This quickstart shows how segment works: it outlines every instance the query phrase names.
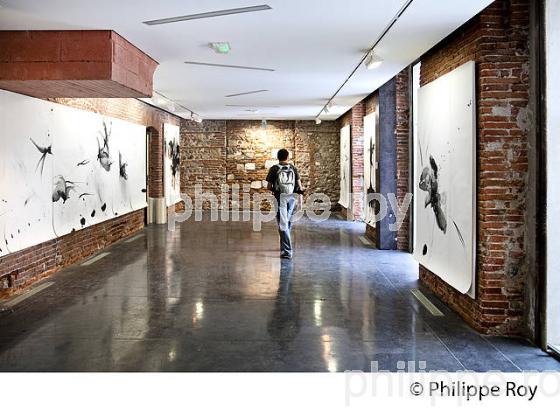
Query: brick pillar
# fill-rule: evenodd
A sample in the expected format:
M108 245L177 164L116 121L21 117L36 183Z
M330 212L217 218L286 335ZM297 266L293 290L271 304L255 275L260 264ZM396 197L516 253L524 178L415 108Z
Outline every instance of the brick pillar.
M409 71L406 69L396 76L396 125L395 132L397 156L396 160L397 180L397 190L396 195L399 204L402 204L407 193L411 192L409 180L409 163L410 159L409 155L410 135L410 112ZM409 251L410 213L410 206L404 220L397 234L397 250Z
M153 127L148 127L149 139L149 150L148 167L149 171L148 188L148 196L151 198L164 198L163 175L163 137L161 133Z
M354 106L351 110L350 114L351 128L351 153L352 157L351 161L352 175L352 212L355 220L363 220L364 172L364 132L363 128L366 105L363 101Z

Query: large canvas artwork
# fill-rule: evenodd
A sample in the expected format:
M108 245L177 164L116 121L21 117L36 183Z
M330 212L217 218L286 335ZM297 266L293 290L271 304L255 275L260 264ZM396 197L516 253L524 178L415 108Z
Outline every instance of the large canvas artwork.
M344 208L349 209L350 202L351 182L351 160L350 141L351 139L350 124L341 129L340 136L340 197L339 202Z
M164 176L165 194L167 206L173 205L177 203L181 200L180 195L180 130L178 126L166 123L165 122L164 127Z
M47 103L41 100L28 98L13 98L14 94L0 91L0 130L0 257L54 238L51 200L54 153L57 151L53 144L54 136L51 128L53 112L44 108ZM32 117L24 113L33 113Z
M450 73L421 88L419 94L418 140L415 145L414 205L415 237L414 254L418 262L437 275L457 290L474 297L475 281L475 211L476 189L474 182L476 142L475 125L475 69L474 62L469 62Z
M145 127L116 119L106 118L96 114L8 92L0 92L0 123L4 132L0 137L3 148L0 152L0 233L3 237L0 246L0 256L49 240L126 213L146 207L146 174ZM20 122L18 118L28 118Z
M377 164L376 157L376 117L375 113L364 117L364 197L364 221L371 226L374 226L375 206L375 200L368 200L368 195L376 192L376 168Z

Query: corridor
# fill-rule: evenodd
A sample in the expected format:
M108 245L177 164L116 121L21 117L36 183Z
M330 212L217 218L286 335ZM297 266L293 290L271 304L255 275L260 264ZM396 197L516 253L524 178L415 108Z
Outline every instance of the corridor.
M265 224L261 232L253 232L251 222L184 222L172 233L165 226L149 226L137 235L117 243L82 264L63 270L28 290L15 305L0 305L0 371L257 371L339 372L354 370L383 370L423 369L452 371L465 370L483 371L560 370L560 362L522 340L482 336L467 326L458 315L445 306L425 288L420 289L444 316L434 316L410 291L419 288L417 263L407 253L374 250L362 237L363 225L346 221L336 215L326 222L300 221L295 230L295 258L291 261L279 260L275 221Z

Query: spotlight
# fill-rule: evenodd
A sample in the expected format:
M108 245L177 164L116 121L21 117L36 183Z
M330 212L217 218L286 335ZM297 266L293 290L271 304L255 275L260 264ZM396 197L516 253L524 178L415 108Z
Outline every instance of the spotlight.
M191 114L191 120L197 123L202 123L202 119L198 114L192 113Z
M320 125L322 121L321 120L320 118L316 118L315 121L316 124L319 125Z
M367 56L365 62L366 68L369 70L375 69L381 66L384 60L372 51L370 51Z
M156 93L153 94L152 101L158 106L162 106L166 103L166 99L162 96Z
M267 121L266 119L262 119L261 124L261 129L266 129L267 127Z

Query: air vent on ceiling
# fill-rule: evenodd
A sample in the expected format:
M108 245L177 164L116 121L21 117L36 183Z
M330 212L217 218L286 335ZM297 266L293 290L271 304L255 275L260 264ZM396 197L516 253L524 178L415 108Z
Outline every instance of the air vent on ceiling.
M260 93L267 92L270 90L254 90L256 91L252 91L240 93L228 95L224 96L226 97L232 97L248 95Z
M208 66L212 67L229 68L238 69L253 70L262 71L273 72L276 70L274 69L258 67L245 66L231 65L222 64L208 63L200 62L186 61L183 63L191 65Z
M209 18L229 15L262 11L269 10L273 9L267 4L263 5L221 10L210 12L201 13L174 17L159 19L146 21L142 22L147 25L159 25L191 20Z

